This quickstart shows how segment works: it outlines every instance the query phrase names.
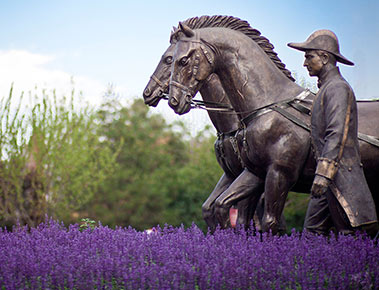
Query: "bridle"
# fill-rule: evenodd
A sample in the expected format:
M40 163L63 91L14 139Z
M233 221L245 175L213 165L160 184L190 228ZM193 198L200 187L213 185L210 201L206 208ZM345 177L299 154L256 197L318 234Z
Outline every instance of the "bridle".
M162 82L158 77L153 74L152 74L150 78L152 80L158 85L159 91L158 98L164 99L164 97L166 94L164 93L167 89L169 85L168 86L168 81L165 83Z
M309 130L309 125L283 109L290 106L298 110L309 114L310 110L305 106L299 103L302 101L310 94L309 90L305 90L298 95L289 99L279 101L265 105L259 108L243 112L237 112L228 104L213 102L208 102L197 100L193 100L193 96L195 95L195 91L191 88L171 79L170 85L181 89L185 94L185 103L189 105L193 108L203 109L209 111L214 111L233 114L237 114L241 119L241 125L244 127L254 119L269 112L275 111L307 130ZM184 42L196 43L200 45L200 50L210 65L214 65L214 57L208 50L209 44L198 38L193 39L191 38L185 38L180 40ZM199 51L197 48L192 72L192 78L199 82L196 78L199 69L200 57ZM169 101L173 105L177 105L179 102L173 95ZM247 116L243 118L240 116L247 114Z
M163 83L153 74L152 74L150 78L151 79L157 83L159 88L163 89L161 90L163 91L165 87L168 87L168 83L167 81L167 85Z
M174 80L170 80L170 85L178 88L185 92L185 104L189 104L192 108L196 108L205 109L211 111L220 111L220 109L229 111L234 110L229 106L225 107L224 103L222 108L215 106L217 103L210 102L206 105L204 101L193 100L193 97L195 94L194 90L190 87L184 85ZM200 45L200 50L207 61L211 66L214 62L212 54L208 51L207 46L205 42L197 38L193 39L191 38L187 39L185 38L179 41L185 42L196 43ZM192 77L198 84L199 80L196 77L198 73L199 69L200 57L198 50L196 50L195 55L194 64L192 70ZM180 102L174 96L169 102L174 105L176 105ZM213 108L211 104L211 103L213 103Z

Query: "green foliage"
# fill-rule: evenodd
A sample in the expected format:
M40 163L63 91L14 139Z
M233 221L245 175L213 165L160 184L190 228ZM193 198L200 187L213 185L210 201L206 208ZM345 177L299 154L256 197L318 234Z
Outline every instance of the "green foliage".
M113 153L107 145L99 141L94 120L94 112L87 108L77 109L74 105L74 90L70 99L64 98L58 99L54 92L52 97L42 90L42 96L35 95L25 104L22 95L17 105L11 89L9 97L2 100L0 107L1 121L0 144L1 155L0 186L1 195L0 206L0 214L3 220L9 221L14 224L18 221L33 226L43 221L46 214L63 218L68 215L71 210L79 207L89 201L93 195L113 171L113 166L117 152Z
M206 133L202 131L196 138L192 138L182 123L167 124L165 120L159 115L150 113L148 108L140 98L128 107L121 106L117 99L111 97L101 108L98 117L102 138L111 142L113 148L117 148L121 144L121 149L117 159L119 169L109 178L105 181L104 192L96 195L89 205L82 209L81 215L91 216L110 226L122 225L126 226L130 225L138 229L146 229L158 224L189 225L193 222L204 225L201 215L201 206L214 187L221 173L214 154L213 147L214 137L209 138L205 137Z
M96 222L95 221L90 219L91 218L82 218L81 221L81 225L80 223L79 230L81 231L85 231L83 230L89 229L93 230L96 226Z
M168 224L178 225L182 223L186 226L190 226L194 220L198 226L204 230L206 230L206 225L202 217L201 206L211 193L222 174L222 170L217 162L215 155L213 143L215 138L212 136L200 141L198 137L190 141L188 147L191 158L189 162L177 172L177 180L174 188L171 192L173 203L169 206L175 214L171 215L182 217L182 220L173 220Z
M174 133L161 116L155 115L148 115L148 107L141 101L137 101L128 108L121 106L116 99L109 99L98 112L97 119L99 126L99 133L105 141L109 142L114 153L119 151L117 159L118 170L104 182L104 190L97 194L88 206L82 210L88 216L92 216L110 226L131 224L141 228L153 225L160 221L165 207L165 199L158 194L154 194L150 186L151 182L151 175L163 168L179 166L183 161L180 153L184 146L181 141L180 133Z
M16 104L11 92L9 98L4 98L0 104L1 122L0 147L1 152L0 175L0 222L9 221L14 224L19 220L32 226L42 221L47 213L68 223L74 223L81 217L90 217L81 220L80 229L92 228L95 220L100 220L105 226L132 226L137 229L142 230L163 224L190 226L193 222L206 231L200 207L212 191L223 172L216 160L213 143L215 138L208 128L201 132L195 137L191 136L183 123L168 124L162 116L152 113L142 100L138 99L128 106L121 106L111 89L104 104L96 111L86 108L79 109L74 106L74 91L70 99L58 99L55 95L49 96L44 91L41 97L31 97L27 107L22 99ZM286 203L285 214L288 229L302 229L308 195L290 193Z
M289 192L285 205L284 212L287 227L287 231L289 234L294 227L298 231L302 231L306 212L310 196L309 194L297 193L293 192Z

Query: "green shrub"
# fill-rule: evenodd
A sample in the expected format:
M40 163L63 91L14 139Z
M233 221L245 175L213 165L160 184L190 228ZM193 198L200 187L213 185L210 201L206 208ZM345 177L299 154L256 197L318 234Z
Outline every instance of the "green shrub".
M80 96L73 90L70 97L58 98L54 92L50 95L44 90L32 96L31 92L27 101L23 93L18 100L14 97L11 88L9 96L0 101L0 118L1 122L0 141L0 217L2 223L37 225L44 220L46 214L63 218L72 210L77 208L89 201L103 183L106 178L113 173L116 155L98 136L94 110L87 106L78 107L74 106L74 99Z

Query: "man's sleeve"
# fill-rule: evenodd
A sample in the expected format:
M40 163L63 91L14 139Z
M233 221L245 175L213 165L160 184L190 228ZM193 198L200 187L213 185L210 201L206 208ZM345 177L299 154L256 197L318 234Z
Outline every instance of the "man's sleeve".
M341 82L328 88L324 94L323 105L324 116L326 124L326 128L324 138L324 145L323 150L317 164L316 174L323 176L333 181L333 179L338 170L338 165L343 153L348 134L351 115L351 108L353 100L353 95L351 89L347 84Z

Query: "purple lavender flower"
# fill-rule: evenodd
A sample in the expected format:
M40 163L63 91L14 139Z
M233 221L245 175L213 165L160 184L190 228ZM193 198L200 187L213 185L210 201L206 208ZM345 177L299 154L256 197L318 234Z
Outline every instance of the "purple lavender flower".
M294 232L290 235L279 237L268 234L254 235L240 229L228 230L218 230L213 234L205 234L194 225L187 229L183 227L176 228L169 226L155 228L154 234L139 232L131 228L120 228L112 229L101 225L80 231L79 225L70 225L67 229L63 224L50 219L36 228L19 227L10 232L0 229L0 289L300 289L379 289L379 250L374 241L365 236L341 236L329 238Z

